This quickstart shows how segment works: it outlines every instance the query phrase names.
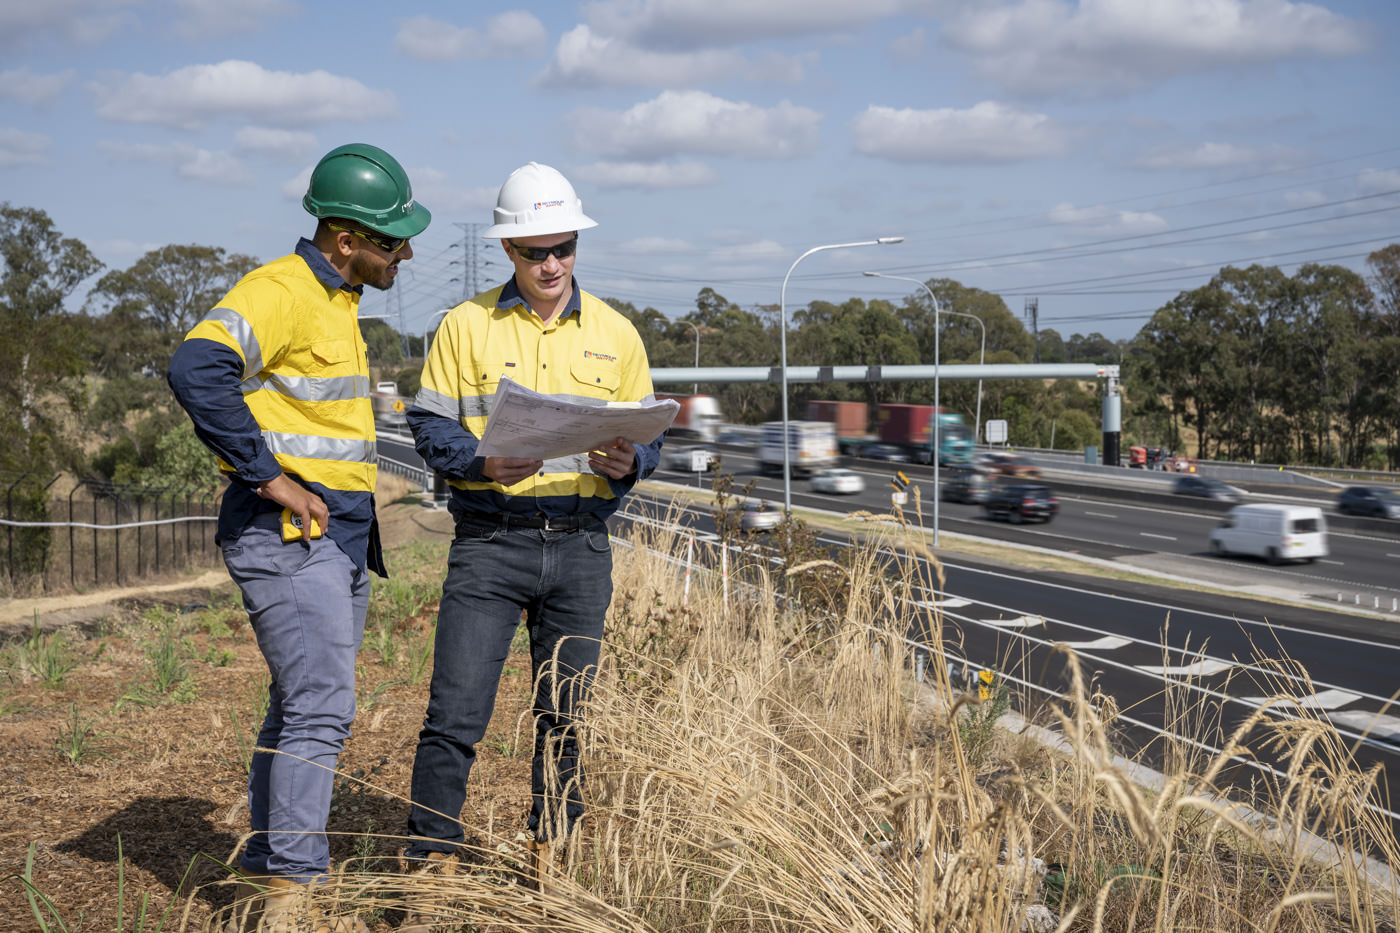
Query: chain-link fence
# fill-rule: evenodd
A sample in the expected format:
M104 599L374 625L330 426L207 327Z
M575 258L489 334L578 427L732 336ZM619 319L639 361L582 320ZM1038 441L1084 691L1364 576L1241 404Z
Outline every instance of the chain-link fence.
M65 494L54 490L59 478L7 475L0 528L0 592L10 597L124 585L173 572L219 565L220 557L213 541L221 491L203 494L162 488L117 485L89 480L80 481Z

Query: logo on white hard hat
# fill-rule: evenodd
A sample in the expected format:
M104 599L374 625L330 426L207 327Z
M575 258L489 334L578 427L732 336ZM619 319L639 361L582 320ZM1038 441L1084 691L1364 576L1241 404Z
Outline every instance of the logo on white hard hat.
M565 202L561 199L546 201L534 202L534 209L539 210L547 208L554 208L564 206Z

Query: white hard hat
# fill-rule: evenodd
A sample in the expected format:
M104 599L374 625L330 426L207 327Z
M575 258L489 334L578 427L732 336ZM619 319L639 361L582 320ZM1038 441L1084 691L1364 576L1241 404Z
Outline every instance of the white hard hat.
M562 174L552 167L534 162L530 162L512 172L500 189L497 205L493 213L495 223L483 233L483 238L510 238L562 233L594 227L597 223L583 214L581 203L572 186Z

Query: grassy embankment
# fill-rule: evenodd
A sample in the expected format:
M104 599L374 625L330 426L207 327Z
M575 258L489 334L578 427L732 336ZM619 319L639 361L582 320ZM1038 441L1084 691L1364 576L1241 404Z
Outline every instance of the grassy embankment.
M897 554L922 548L921 536L886 527L840 566L813 553L792 553L784 575L752 541L729 563L729 594L716 573L694 573L687 596L681 571L689 541L671 531L643 528L616 550L616 595L586 734L591 812L544 895L514 883L522 855L514 824L500 815L469 822L470 845L457 874L404 877L385 856L402 842L378 826L339 823L337 874L317 892L328 909L352 911L389 931L406 898L465 929L941 931L1085 930L1393 931L1400 892L1375 887L1349 853L1362 850L1393 865L1398 854L1388 826L1369 818L1359 802L1377 797L1376 774L1355 771L1343 742L1323 719L1273 721L1264 708L1239 735L1289 761L1288 777L1249 801L1266 822L1222 802L1216 791L1234 757L1254 754L1241 738L1217 735L1212 707L1190 704L1179 689L1164 685L1160 701L1177 729L1226 747L1212 759L1186 743L1157 749L1168 765L1163 784L1150 792L1133 783L1113 755L1111 705L1094 701L1078 676L1065 696L1032 715L1064 740L1055 750L994 725L1009 696L998 691L982 703L963 694L938 663L922 685L914 680L904 639L917 610L903 597L920 572ZM391 687L362 676L360 690L383 705L402 689L421 704L424 637L432 615L412 600L371 627L366 651L397 656ZM499 749L524 766L519 689L508 688L497 711ZM191 920L209 920L228 902L221 880L206 873L192 899ZM405 580L432 579L443 548L419 546L396 555L428 566L405 569ZM387 799L403 793L407 783L371 772L365 780ZM338 799L369 792L348 779ZM493 771L479 772L489 796ZM49 889L61 911L65 892Z

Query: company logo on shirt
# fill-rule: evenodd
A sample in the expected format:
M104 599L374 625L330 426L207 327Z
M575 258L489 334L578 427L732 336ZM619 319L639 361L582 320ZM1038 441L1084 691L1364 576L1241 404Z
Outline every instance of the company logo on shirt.
M561 198L556 200L552 200L539 202L534 202L534 210L540 210L546 208L564 207L564 202Z
M584 357L587 359L594 359L612 363L617 362L617 357L613 355L589 350L584 350Z

